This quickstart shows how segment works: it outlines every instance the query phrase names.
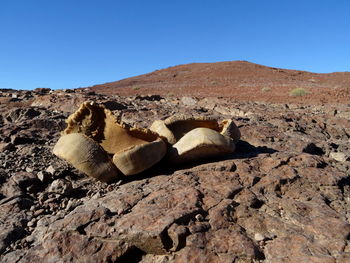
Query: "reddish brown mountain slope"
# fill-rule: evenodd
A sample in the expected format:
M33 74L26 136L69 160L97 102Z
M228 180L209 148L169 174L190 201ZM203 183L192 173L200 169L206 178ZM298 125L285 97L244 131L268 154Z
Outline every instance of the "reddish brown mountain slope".
M282 69L264 66L244 61L234 61L230 62L208 63L196 63L177 66L155 71L150 73L113 82L93 86L89 89L100 93L124 95L149 94L192 96L202 97L207 96L215 96L231 97L237 100L250 100L280 102L298 102L317 103L338 102L347 103L350 98L350 72L341 72L325 74L320 74L302 71ZM309 94L301 97L290 97L290 91L295 88L303 88L307 90Z

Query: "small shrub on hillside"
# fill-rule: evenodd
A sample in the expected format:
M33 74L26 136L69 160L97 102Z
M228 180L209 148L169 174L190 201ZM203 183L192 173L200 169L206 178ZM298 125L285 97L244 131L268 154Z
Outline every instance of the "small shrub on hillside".
M267 87L265 87L260 90L263 92L267 92L271 91L271 89Z
M138 86L134 86L133 85L132 90L139 90L141 88Z
M309 93L308 92L308 91L302 88L296 88L291 91L290 92L290 96L303 96Z

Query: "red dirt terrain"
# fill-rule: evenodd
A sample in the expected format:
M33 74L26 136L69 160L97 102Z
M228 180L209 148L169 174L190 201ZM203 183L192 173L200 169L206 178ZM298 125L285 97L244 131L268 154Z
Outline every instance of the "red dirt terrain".
M350 263L350 107L345 104L331 104L317 105L237 101L229 97L210 97L202 98L167 96L111 96L85 90L55 90L43 89L17 91L0 89L0 263L67 262L208 263L307 263L311 262ZM116 182L106 184L85 175L68 163L53 154L53 149L66 125L65 120L84 101L92 101L103 105L111 111L117 120L135 127L148 128L156 120L163 120L174 115L203 117L218 120L233 119L242 134L233 153L183 164L170 164L166 157L154 166L142 173L130 176L118 174Z
M196 63L176 66L154 71L150 73L121 80L93 86L89 88L95 92L111 95L142 95L153 94L183 96L208 97L229 97L241 101L262 101L267 102L320 104L327 103L348 103L350 96L350 72L338 72L334 73L320 74L303 71L282 69L264 66L244 61L233 61L231 62L207 63ZM301 96L291 96L290 91L296 88L302 88L306 90L308 94Z

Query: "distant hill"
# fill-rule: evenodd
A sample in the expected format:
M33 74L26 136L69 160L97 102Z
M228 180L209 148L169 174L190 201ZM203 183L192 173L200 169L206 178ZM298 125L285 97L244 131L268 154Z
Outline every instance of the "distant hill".
M301 100L315 100L318 102L334 102L350 100L350 72L339 72L324 74L313 73L304 71L292 70L269 67L244 61L232 61L230 62L206 63L196 63L180 65L117 81L92 86L88 88L99 93L123 95L146 94L172 95L181 96L195 96L199 97L212 96L232 97L241 100L257 100L281 102L292 100L297 102L300 98L294 98L290 96L290 91L296 88L304 88L309 94L302 97Z

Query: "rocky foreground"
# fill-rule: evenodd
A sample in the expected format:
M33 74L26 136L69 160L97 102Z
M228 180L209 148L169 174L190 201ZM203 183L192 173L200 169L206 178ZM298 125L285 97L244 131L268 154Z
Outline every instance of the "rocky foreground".
M101 95L84 90L49 91L43 88L33 91L20 91L4 90L0 92L0 262L241 262L350 262L350 107L343 104L314 106L291 104L272 104L248 102L236 102L228 98L207 98L144 96L125 97ZM193 113L220 119L233 118L241 131L242 137L234 154L213 160L203 160L183 166L171 167L162 163L142 174L111 184L105 184L85 176L52 154L52 149L65 126L65 119L85 100L101 102L123 121L141 127L148 127L155 119L163 119L176 113Z

